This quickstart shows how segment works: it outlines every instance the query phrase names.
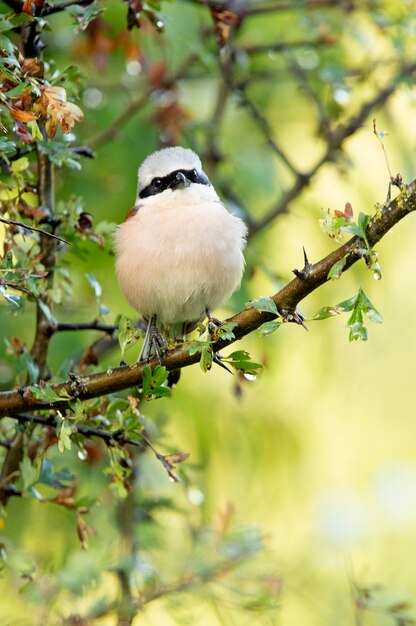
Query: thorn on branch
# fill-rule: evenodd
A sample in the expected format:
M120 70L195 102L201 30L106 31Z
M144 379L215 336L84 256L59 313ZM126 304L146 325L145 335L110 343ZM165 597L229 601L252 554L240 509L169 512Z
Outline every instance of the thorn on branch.
M304 262L304 266L302 270L294 269L293 272L300 280L304 281L306 280L310 277L312 268L313 267L311 263L309 262L305 248L303 246Z
M295 323L302 326L305 330L309 330L308 329L305 324L305 319L302 314L295 310L280 309L279 312L285 323Z

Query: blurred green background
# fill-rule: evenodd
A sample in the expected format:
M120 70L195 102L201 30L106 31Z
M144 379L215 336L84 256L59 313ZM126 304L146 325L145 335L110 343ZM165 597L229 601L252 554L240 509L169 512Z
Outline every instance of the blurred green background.
M136 584L156 571L168 581L198 557L191 550L192 530L207 522L219 529L229 515L236 528L257 527L263 536L265 551L245 565L239 583L215 582L221 602L213 600L204 586L191 594L154 601L133 622L150 626L180 623L208 625L284 624L293 626L410 624L395 617L413 610L389 611L397 603L415 598L416 505L415 410L415 218L412 214L378 245L383 279L377 283L362 262L306 299L299 309L309 319L321 308L352 297L361 285L384 318L382 326L369 323L369 341L349 343L345 316L308 324L309 332L288 324L266 339L253 334L237 344L266 366L257 380L239 383L218 367L204 375L197 366L185 369L171 399L161 399L141 407L159 448L189 451L181 485L171 483L153 456L146 453L140 461L139 488L144 498L171 498L178 510L157 511L157 527L136 519L134 531L142 548ZM73 33L70 15L55 16L46 38L59 68L77 64L87 76L81 103L86 119L78 128L77 143L96 144L96 159L82 162L82 171L66 170L57 173L58 199L77 197L96 222L120 222L134 203L137 169L144 157L165 141L167 130L160 122L167 91L155 91L144 107L118 128L115 137L101 144L96 139L145 89L151 73L178 66L194 50L197 59L187 77L175 84L173 96L184 116L177 129L177 140L205 155L219 83L216 40L201 41L199 28L211 25L207 9L189 2L164 3L161 10L166 27L159 35L147 24L124 40L126 7L112 0L102 18L105 28L96 36ZM361 2L350 12L338 6L280 11L247 19L238 37L239 47L279 42L330 41L324 45L303 45L259 55L240 54L235 67L251 98L268 121L273 135L299 170L308 171L325 148L316 105L297 81L294 65L305 72L332 124L344 121L394 75L398 63L415 57L415 2ZM14 548L0 580L0 624L61 624L71 612L82 615L102 597L114 595L113 571L123 557L123 538L115 524L116 510L101 464L84 464L72 450L56 461L81 476L80 492L99 499L87 519L96 532L87 551L80 550L72 510L18 498L11 499L3 530L5 546ZM239 310L250 299L273 294L303 262L302 245L314 263L336 246L318 227L322 208L341 209L350 201L355 213L369 213L386 198L389 175L380 143L374 135L371 115L345 146L345 154L335 163L327 163L282 216L248 242L245 284L218 318ZM231 96L215 138L224 159L217 165L206 164L215 185L237 193L252 220L262 217L292 182L292 174L273 151L236 92ZM84 274L91 271L103 287L102 301L111 309L104 319L111 324L120 313L136 318L116 284L113 256L89 241L65 254L76 297L53 311L60 321L91 321L97 313L96 301ZM375 113L378 128L389 132L384 141L391 167L409 181L415 176L416 92L410 79ZM65 332L53 338L49 362L53 370L85 349L98 334ZM12 317L0 306L0 324L4 337L18 336L29 345L32 339L34 305L29 303L23 317ZM251 576L274 581L277 611L271 606L241 608L249 594ZM15 384L4 347L0 345L0 384L4 390ZM374 610L360 611L358 585L367 588ZM117 365L121 356L117 348L106 355L99 368ZM93 622L105 626L116 624L115 617L105 615ZM127 352L128 362L134 362L138 349Z

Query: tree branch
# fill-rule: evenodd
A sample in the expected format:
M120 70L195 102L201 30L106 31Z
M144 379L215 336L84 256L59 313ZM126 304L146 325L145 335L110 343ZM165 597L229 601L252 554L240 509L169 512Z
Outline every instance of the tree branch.
M39 191L39 202L40 206L46 209L49 215L53 217L55 208L54 185L54 174L53 165L48 156L38 149L37 153L38 161ZM31 355L39 367L40 377L45 376L49 341L51 336L50 331L49 321L40 305L38 299L36 310L36 329L34 341L31 351ZM50 238L48 234L41 233L41 239L40 243L42 258L42 262L48 272L47 283L48 281L48 289L52 289L53 285L53 281L56 251L56 244L54 240Z
M240 17L244 17L293 10L307 10L318 9L326 7L337 7L343 10L348 11L354 8L353 0L308 0L304 1L294 0L295 1L281 2L275 5L257 6L248 7L239 12Z
M78 331L83 330L95 330L104 332L111 335L118 329L118 326L99 323L96 319L95 321L84 323L69 323L59 322L52 326L51 332Z
M401 67L398 73L387 86L382 89L369 100L363 104L358 112L345 124L340 124L332 131L327 131L327 148L325 152L322 156L308 172L298 174L292 186L283 196L278 202L262 219L252 223L249 232L249 238L255 235L266 227L278 216L283 213L287 212L290 202L297 197L304 188L309 185L311 181L324 164L333 160L337 152L341 149L344 142L360 128L372 110L378 106L386 102L391 95L395 92L398 83L405 79L416 72L416 63L412 63Z
M115 138L123 126L131 120L132 116L150 102L150 96L156 91L173 84L187 73L195 61L198 57L197 53L191 52L171 75L166 77L162 84L154 84L148 87L140 97L130 103L127 107L113 123L105 130L88 141L87 145L97 148L109 141ZM207 33L203 31L202 38L204 39Z
M31 231L39 233L45 236L47 236L66 244L67 245L72 246L73 244L54 234L44 230L36 227L30 226L22 222L15 221L0 217L0 222L5 223L3 224L19 227Z
M294 311L300 301L327 281L329 271L334 264L345 257L346 261L344 271L361 258L362 243L356 236L310 267L305 278L296 277L272 297L279 310ZM79 378L75 381L67 381L51 386L58 395L63 392L82 400L100 396L138 385L142 379L145 362L130 366L125 366ZM391 228L407 215L416 210L416 180L403 187L401 193L393 200L385 204L379 213L372 218L367 229L367 239L370 246L374 247ZM62 402L48 403L35 399L28 390L20 389L0 393L0 417L17 415L28 410L48 410L68 407L69 401L63 398ZM275 318L273 314L261 312L250 306L227 320L235 324L233 340L218 340L213 347L217 352L255 330L265 322ZM196 363L200 357L199 353L191 355L180 347L166 354L163 363L168 371L179 369ZM152 368L158 364L155 358L149 363Z
M109 446L117 444L122 445L130 445L141 448L145 448L148 443L145 438L141 441L131 439L124 434L122 430L111 431L105 431L99 428L87 427L73 423L73 430L83 435L88 438L95 437L102 440ZM24 423L36 424L55 428L59 425L54 415L45 416L22 413L15 417L19 422ZM9 448L11 444L7 444Z

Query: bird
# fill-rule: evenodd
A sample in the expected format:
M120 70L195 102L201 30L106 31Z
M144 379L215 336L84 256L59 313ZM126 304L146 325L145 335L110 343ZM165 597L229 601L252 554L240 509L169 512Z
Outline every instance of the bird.
M178 146L164 148L150 154L139 167L137 195L134 207L127 214L124 222L117 227L115 238L116 271L120 287L127 301L147 322L147 330L138 361L149 361L154 355L160 361L168 346L165 336L174 341L183 341L186 334L207 317L211 320L211 311L223 305L240 286L245 264L243 253L246 244L247 228L243 220L229 211L222 202L204 171L199 156L190 149Z

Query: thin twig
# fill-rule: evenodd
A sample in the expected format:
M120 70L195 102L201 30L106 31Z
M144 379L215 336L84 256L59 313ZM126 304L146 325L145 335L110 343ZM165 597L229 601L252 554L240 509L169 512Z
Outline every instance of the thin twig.
M123 445L130 445L141 448L145 447L143 441L132 440L132 439L124 435L123 430L111 431L105 431L99 428L87 427L76 424L72 424L73 433L79 433L88 438L93 437L101 439L109 446L116 444ZM45 416L23 413L15 417L20 423L27 423L36 424L44 426L49 426L55 428L58 426L58 422L54 415Z
M307 10L318 9L330 6L337 7L345 10L349 10L352 8L352 4L351 0L339 1L341 0L313 0L299 1L293 0L295 1L281 2L275 5L257 6L248 7L239 12L240 17L247 17L257 15L264 15L270 13L295 10Z
M69 323L59 322L52 326L51 331L54 332L76 331L87 330L93 330L102 331L111 335L118 329L118 326L114 325L103 324L95 320L94 321L85 323Z
M23 228L27 230L37 232L66 244L66 245L73 246L73 244L54 234L49 232L42 229L27 225L25 223L7 219L0 217L0 222L5 224Z
M399 82L404 79L408 79L416 70L416 63L402 66L398 73L387 86L382 89L369 100L363 104L358 112L345 124L339 124L328 136L328 141L326 150L323 155L307 173L299 173L292 186L269 212L264 217L253 224L249 232L249 237L256 235L271 223L275 218L283 213L287 212L290 202L299 196L300 192L308 185L323 165L333 160L334 156L340 149L346 140L360 128L373 109L385 103L388 99L395 91Z
M40 12L43 17L51 15L60 12L64 11L65 9L74 5L85 6L92 4L93 0L68 0L66 1L43 7Z
M163 80L163 84L155 84L148 87L140 97L132 101L118 118L101 133L89 140L87 144L95 148L101 147L105 143L115 138L125 124L131 120L132 116L149 103L151 95L156 91L173 84L182 78L190 69L195 61L198 57L197 53L193 51L189 54L174 72ZM206 33L203 32L202 37L206 37Z
M243 108L245 108L261 130L268 144L277 155L281 159L294 175L299 177L300 175L297 169L280 146L277 143L273 137L273 131L268 120L261 113L252 101L247 96L246 91L244 88L240 93L240 103Z
M288 50L292 50L295 48L308 48L328 45L331 43L323 39L319 39L317 40L302 40L290 42L278 42L266 44L257 44L242 46L234 49L234 54L237 54L241 52L250 55L263 54L267 54L271 52L282 52Z

